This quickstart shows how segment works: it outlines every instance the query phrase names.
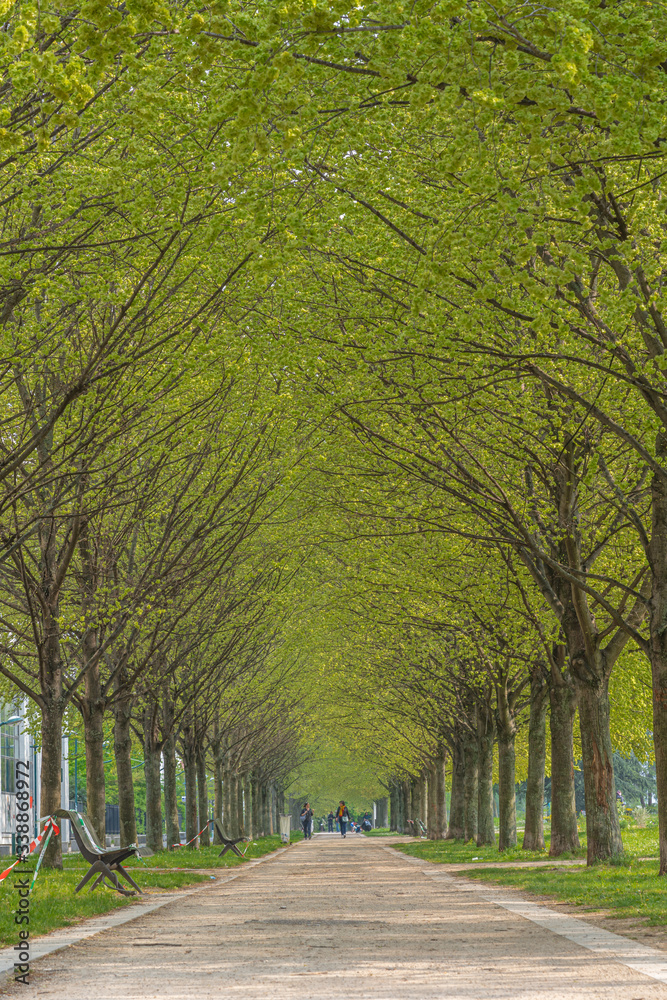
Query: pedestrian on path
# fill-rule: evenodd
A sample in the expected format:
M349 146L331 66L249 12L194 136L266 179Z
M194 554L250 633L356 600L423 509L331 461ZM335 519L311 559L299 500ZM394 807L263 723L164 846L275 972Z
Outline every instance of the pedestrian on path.
M330 810L327 818L328 822L328 832L333 834L334 830L334 813Z
M350 816L348 809L343 800L341 800L338 807L336 815L342 837L346 838L346 827L350 820Z
M307 840L312 839L312 826L313 812L307 801L303 807L302 811L300 815L300 820L304 835L304 839Z

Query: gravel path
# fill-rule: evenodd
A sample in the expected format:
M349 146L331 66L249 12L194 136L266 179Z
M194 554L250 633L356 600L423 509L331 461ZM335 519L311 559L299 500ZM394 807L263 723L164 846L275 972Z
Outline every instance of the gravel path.
M35 994L41 1000L191 1000L320 1000L352 997L361 1000L591 1000L667 1000L667 985L536 923L529 913L512 912L453 877L437 877L436 866L415 863L372 838L319 835L244 873L228 884L216 884L32 964L31 987L11 985L8 996Z

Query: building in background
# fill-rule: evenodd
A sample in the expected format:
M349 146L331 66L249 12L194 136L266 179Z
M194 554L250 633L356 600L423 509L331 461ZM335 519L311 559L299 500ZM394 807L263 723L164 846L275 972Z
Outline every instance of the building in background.
M33 739L27 730L25 719L25 704L0 706L0 855L14 854L16 849L15 832L16 800L16 761L20 760L29 763L31 833L34 837L38 831L38 823L40 815L40 782L41 752L35 749ZM61 788L61 807L69 808L68 738L63 736L62 747ZM63 843L67 845L69 838L69 824L65 823L62 831Z

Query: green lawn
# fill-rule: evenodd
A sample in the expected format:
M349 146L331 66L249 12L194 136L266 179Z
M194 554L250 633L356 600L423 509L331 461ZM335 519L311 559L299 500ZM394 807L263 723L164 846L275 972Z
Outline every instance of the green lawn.
M549 838L547 837L545 851L524 851L520 847L512 848L500 853L496 847L491 846L477 847L472 842L466 843L459 841L433 841L423 840L402 845L397 845L396 849L411 856L439 863L469 863L474 861L485 862L541 860L548 860ZM563 858L585 857L585 837L582 837L582 847L578 852L565 854Z
M492 846L478 847L472 842L466 844L461 841L432 841L424 840L397 845L396 849L412 856L439 863L468 863L472 862L497 863L507 861L536 861L555 860L549 858L550 837L547 833L545 837L546 845L544 851L525 851L519 846L500 853L497 848ZM622 831L625 854L627 860L645 856L658 856L658 834L657 827L643 829L632 828ZM586 858L586 835L580 832L581 847L579 851L561 855L560 860Z
M465 876L511 886L533 893L555 897L559 900L616 918L637 918L650 925L667 924L667 880L658 876L658 862L632 862L622 865L596 865L590 868L574 869L563 868L525 869L492 869L467 871Z
M657 828L623 830L624 855L613 864L598 864L589 868L559 866L559 859L548 859L548 843L546 852L526 852L518 848L501 853L493 848L477 848L472 844L450 841L425 841L397 846L396 849L409 855L444 864L468 863L480 859L480 868L467 870L464 876L497 884L511 886L536 894L554 897L561 901L619 918L637 918L650 925L667 924L667 879L658 877L658 861L639 861L640 857L658 857ZM491 862L551 860L554 866L536 868L529 865L520 869L491 868ZM585 858L585 836L581 836L583 849L577 854Z
M75 896L74 889L89 866L79 855L64 855L64 871L41 869L30 899L30 938L131 903L143 897L125 898L110 888L100 887L92 893L86 888ZM143 860L131 859L126 863L138 884L147 893L163 892L198 883L211 881L211 876L205 872L179 871L178 868L222 870L242 865L244 861L229 853L222 859L217 858L221 848L217 846L199 850L181 849L173 852L163 851ZM14 924L14 913L18 897L13 888L15 880L11 874L0 886L0 945L15 944L19 928ZM247 859L258 858L279 848L281 844L278 836L259 838L250 844L246 855ZM25 867L33 872L35 863ZM161 868L172 869L167 872L156 870Z

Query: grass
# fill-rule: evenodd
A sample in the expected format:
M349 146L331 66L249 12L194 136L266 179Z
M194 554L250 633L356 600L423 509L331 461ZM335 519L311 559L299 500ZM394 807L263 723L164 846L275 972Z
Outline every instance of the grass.
M477 847L473 842L465 843L461 841L430 841L424 840L397 846L397 850L412 856L439 863L448 863L461 864L476 861L485 863L511 861L538 861L549 860L549 837L546 837L546 846L544 851L524 851L519 847L508 849L501 854L495 846ZM582 847L579 851L562 855L562 859L585 858L585 836Z
M80 856L65 854L63 871L41 869L30 899L30 937L34 938L50 931L77 923L84 919L136 902L138 897L124 897L109 888L101 887L90 893L86 888L78 895L74 890L88 866ZM142 860L131 858L125 864L143 890L151 895L211 880L211 876L205 872L182 870L191 869L224 870L242 865L245 861L229 853L222 860L218 857L221 847L214 846L197 850L162 851ZM16 881L12 873L0 886L0 946L17 943L19 927L14 922L15 909L19 898L13 887ZM279 836L259 838L250 844L246 856L248 860L260 857L281 847ZM23 868L32 875L35 866L33 859Z
M667 925L667 880L658 876L658 862L640 862L633 860L620 865L598 864L589 868L575 869L570 868L516 869L477 869L466 872L467 876L521 889L535 894L551 896L561 901L593 911L602 912L607 916L617 918L634 918L650 925Z
M479 860L479 867L465 871L465 877L515 888L535 894L553 897L563 902L616 918L633 918L650 925L667 925L667 879L658 876L658 861L639 861L640 857L653 857L658 855L658 834L655 828L640 829L632 828L623 831L624 854L612 864L599 864L589 867L568 867L559 865L559 861L571 857L585 857L585 836L581 836L583 848L574 855L564 855L557 859L548 859L548 848L543 852L529 852L516 848L500 853L493 847L478 848L472 843L466 844L454 841L425 841L396 846L403 853L438 863L459 864ZM499 869L490 867L494 861L552 861L553 866Z
M524 851L520 846L508 849L501 854L495 846L477 847L472 841L467 843L460 841L433 841L423 840L396 846L396 849L411 856L439 863L461 864L470 862L495 863L510 861L557 861L549 858L550 835L545 834L545 849L541 851ZM622 832L625 860L629 861L641 857L658 855L658 832L656 827L644 829L630 828ZM586 855L586 835L580 832L581 848L575 852L567 852L559 856L559 860L584 859Z

